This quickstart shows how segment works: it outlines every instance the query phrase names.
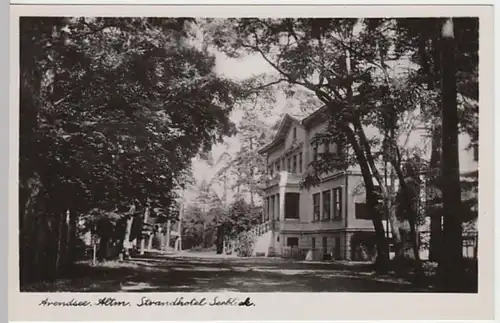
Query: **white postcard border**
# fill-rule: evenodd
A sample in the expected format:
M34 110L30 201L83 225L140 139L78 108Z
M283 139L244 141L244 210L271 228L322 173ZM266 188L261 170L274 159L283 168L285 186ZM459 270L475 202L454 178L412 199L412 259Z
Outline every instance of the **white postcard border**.
M118 320L355 320L399 320L403 319L424 320L452 319L461 320L493 319L493 256L494 238L493 183L492 179L493 169L493 52L491 48L493 27L493 10L486 6L355 6L313 6L309 7L275 6L127 6L18 6L11 6L10 36L10 61L9 196L9 261L9 320L113 321ZM479 294L341 293L252 293L248 294L230 293L117 293L19 293L18 250L18 200L17 180L18 168L19 76L19 59L18 16L71 16L158 16L243 17L260 16L275 17L285 16L334 17L373 17L388 16L401 17L442 16L480 16L480 53L479 74L481 113L480 122L479 225ZM144 295L151 298L173 300L181 295L185 298L197 297L232 296L240 298L250 296L256 307L202 307L140 308L133 306L126 308L44 308L37 305L44 297L59 300L75 298L94 301L101 297L111 296L137 304Z

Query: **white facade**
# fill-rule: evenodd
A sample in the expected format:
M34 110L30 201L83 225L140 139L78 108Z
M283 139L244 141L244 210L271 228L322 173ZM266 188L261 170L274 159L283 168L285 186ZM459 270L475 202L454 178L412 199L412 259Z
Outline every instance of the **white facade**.
M283 118L274 140L259 151L267 157L269 179L265 188L265 220L274 221L275 225L273 250L277 253L288 252L293 249L309 251L308 257L321 258L326 254L330 257L340 259L356 259L361 251L360 242L373 239L373 224L364 208L365 197L363 181L357 165L344 170L334 171L323 176L319 185L307 189L300 189L300 182L309 164L313 160L316 153L322 153L327 149L334 154L337 148L336 144L312 144L312 137L326 129L327 121L318 116L318 112L312 115L300 121L287 115ZM471 150L466 149L471 142L466 135L459 135L461 173L478 169ZM423 139L422 133L418 130L404 141L408 145L420 146L421 151L430 156L430 142ZM372 137L377 134L375 130L367 128L367 136ZM387 227L386 220L383 227Z

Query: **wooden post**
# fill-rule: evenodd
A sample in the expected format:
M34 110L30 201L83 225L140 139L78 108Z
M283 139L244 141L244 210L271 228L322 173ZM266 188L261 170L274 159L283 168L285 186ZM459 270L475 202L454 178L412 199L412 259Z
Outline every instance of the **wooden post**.
M93 235L92 238L93 251L92 258L92 263L94 267L96 264L97 245L96 242L95 235Z

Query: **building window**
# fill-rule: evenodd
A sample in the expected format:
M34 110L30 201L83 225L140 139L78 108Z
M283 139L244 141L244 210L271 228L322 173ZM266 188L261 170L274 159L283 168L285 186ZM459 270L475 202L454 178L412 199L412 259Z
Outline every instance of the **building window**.
M275 201L275 197L274 195L270 197L270 215L273 220L275 216L274 211Z
M316 161L318 156L318 146L315 144L313 147L313 161Z
M329 142L325 142L324 145L324 151L325 153L329 153L330 151L330 144Z
M299 173L302 173L302 153L303 152L299 153Z
M267 219L268 221L271 216L271 206L270 197L268 197L266 198L267 212Z
M320 216L320 193L317 193L313 195L313 218L315 221L319 220Z
M334 206L333 211L333 218L341 218L342 216L342 187L338 187L333 189L333 202Z
M355 218L358 219L371 220L371 219L367 204L365 203L356 203L355 206Z
M312 249L316 249L316 241L315 237L312 237Z
M298 247L299 241L297 237L288 237L287 240L287 246L292 247Z
M280 162L279 160L276 164L276 168L277 172L280 172Z
M273 176L273 167L274 166L270 165L268 167L268 172L270 176Z
M287 171L290 172L291 170L291 157L288 157L287 162Z
M334 248L335 252L335 255L334 255L336 259L340 259L341 257L341 252L340 237L336 237L335 240L335 244Z
M479 147L477 143L473 145L473 157L475 162L478 162L479 156Z
M278 195L275 195L275 200L276 205L275 207L276 211L275 218L273 219L279 220L280 212L280 194L276 194Z
M323 253L326 254L327 252L327 237L323 237L322 240Z
M331 199L330 201L331 196L330 194L330 190L326 191L325 191L321 194L323 194L323 216L322 218L326 220L330 219Z
M299 219L299 205L300 193L285 193L285 218L288 219Z
M293 140L294 142L297 138L297 129L295 128L293 128Z
M293 163L292 172L295 173L297 172L297 157L295 154L293 157Z

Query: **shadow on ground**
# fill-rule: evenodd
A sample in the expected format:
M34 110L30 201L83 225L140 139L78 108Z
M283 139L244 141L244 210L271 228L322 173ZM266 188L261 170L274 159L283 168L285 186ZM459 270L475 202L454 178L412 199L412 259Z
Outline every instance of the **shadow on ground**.
M364 264L318 263L307 263L268 258L252 259L194 258L149 256L121 262L107 262L94 267L87 263L76 264L69 277L52 282L45 282L23 287L21 291L28 292L415 292L428 291L413 286L406 281L394 278L376 276L372 273L371 266Z

